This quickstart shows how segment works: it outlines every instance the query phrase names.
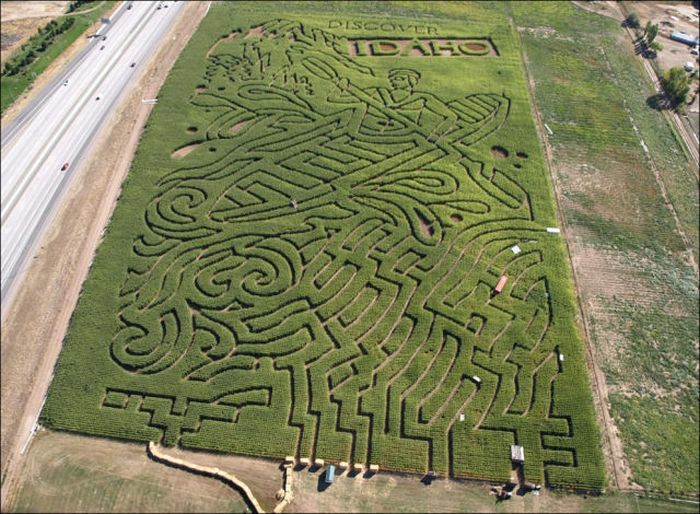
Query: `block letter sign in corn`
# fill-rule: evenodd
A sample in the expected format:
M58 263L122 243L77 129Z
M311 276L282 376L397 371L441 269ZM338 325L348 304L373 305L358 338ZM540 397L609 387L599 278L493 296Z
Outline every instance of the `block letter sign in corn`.
M236 4L214 6L175 66L159 96L119 202L81 296L42 418L48 426L93 434L194 448L283 458L287 455L449 476L501 480L511 475L511 445L523 446L527 481L596 490L605 486L601 452L562 238L545 230L557 224L551 185L541 156L515 38L504 17L472 18L464 23L430 21L438 34L411 34L420 21L393 24L395 32L332 25L322 14L265 12ZM502 275L508 277L500 292L493 293Z

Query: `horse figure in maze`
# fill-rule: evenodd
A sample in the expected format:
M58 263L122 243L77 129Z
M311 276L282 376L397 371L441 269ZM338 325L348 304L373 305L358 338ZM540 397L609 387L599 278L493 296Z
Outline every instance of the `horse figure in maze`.
M538 231L525 191L504 173L470 156L469 148L505 124L511 103L504 95L481 93L446 101L420 89L418 71L401 67L388 72L390 87L342 53L337 37L278 19L263 26L258 38L235 38L210 58L209 79L226 85L226 94L197 93L191 103L216 112L207 134L209 141L231 150L203 166L185 165L163 178L146 214L146 231L134 244L134 260L121 290L123 327L110 343L113 360L134 375L134 385L154 374L167 374L181 381L185 403L212 406L181 416L153 406L154 418L175 441L184 429L196 433L201 424L191 416L229 422L232 431L254 404L255 414L292 430L295 453L356 462L383 462L399 468L398 454L416 455L430 469L453 473L456 448L452 440L457 419L466 415L471 430L503 430L535 438L525 420L551 408L547 388L558 372L552 342L544 343L551 316L546 279L537 273L544 255L535 247L515 257L507 251L516 242L533 241ZM568 423L551 416L537 428L552 434L570 435ZM493 277L506 270L513 277L506 293L492 297ZM247 63L219 74L216 69L222 63ZM241 400L252 393L260 401ZM231 127L246 126L232 134Z

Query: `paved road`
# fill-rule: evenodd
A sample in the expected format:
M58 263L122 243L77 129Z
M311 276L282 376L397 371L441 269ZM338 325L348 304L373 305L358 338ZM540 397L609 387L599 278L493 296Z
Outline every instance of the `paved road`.
M163 40L184 2L165 1L161 2L125 2L90 42L11 124L2 132L1 149L1 232L2 246L0 276L0 300L4 312L37 244L82 158L127 88L136 81L142 63L167 41ZM61 169L66 162L70 165L66 171Z

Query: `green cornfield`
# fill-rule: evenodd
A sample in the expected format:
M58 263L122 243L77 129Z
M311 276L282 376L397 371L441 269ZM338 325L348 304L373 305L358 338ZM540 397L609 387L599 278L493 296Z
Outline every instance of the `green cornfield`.
M524 446L526 481L600 491L606 481L566 253L561 236L546 229L558 226L553 193L534 126L517 36L504 15L476 10L461 21L413 15L388 18L353 13L351 4L332 4L334 13L298 12L279 4L215 4L179 59L162 90L79 301L42 416L43 423L58 429L193 448L274 457L294 456L377 465L387 469L498 481L511 477L511 444Z

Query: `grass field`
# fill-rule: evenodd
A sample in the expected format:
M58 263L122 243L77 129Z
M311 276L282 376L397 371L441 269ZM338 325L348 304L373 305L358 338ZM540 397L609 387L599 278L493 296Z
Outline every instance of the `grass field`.
M20 484L7 512L248 512L244 500L232 489L219 481L168 468L147 458L144 447L139 444L129 444L59 433L41 432L35 438L27 455Z
M553 134L549 136L562 194L561 204L571 232L573 257L579 260L582 298L590 313L591 331L610 390L612 409L633 473L633 480L648 489L698 494L698 346L697 275L688 262L688 247L698 257L698 186L690 164L659 111L649 108L645 100L655 93L621 28L614 20L585 12L567 2L541 3L536 10L529 4L512 3L512 12L520 31L534 81L538 106ZM690 244L685 245L659 187L663 184Z
M507 21L507 4L461 6L462 19L418 15L415 4L390 6L391 19L370 13L372 4L215 4L175 66L159 97L118 204L79 301L41 420L51 427L139 441L159 440L168 445L277 457L288 455L378 465L382 468L499 480L511 477L510 444L524 445L526 481L586 489L603 489L605 477L581 340L577 332L570 272L561 238L545 230L557 224L552 190L534 128L515 30ZM508 276L502 292L494 294L500 276Z
M17 53L23 53L34 48L38 56L32 63L24 67L21 72L15 75L5 75L0 78L0 112L4 112L34 81L58 56L76 40L96 21L113 6L114 1L96 1L80 7L73 16L74 22L69 29L55 37L49 46L43 51L36 51L40 38L36 42L30 41L26 44L26 48L20 48ZM67 18L60 17L56 20L60 23ZM90 10L93 6L98 8L85 13L80 12Z

